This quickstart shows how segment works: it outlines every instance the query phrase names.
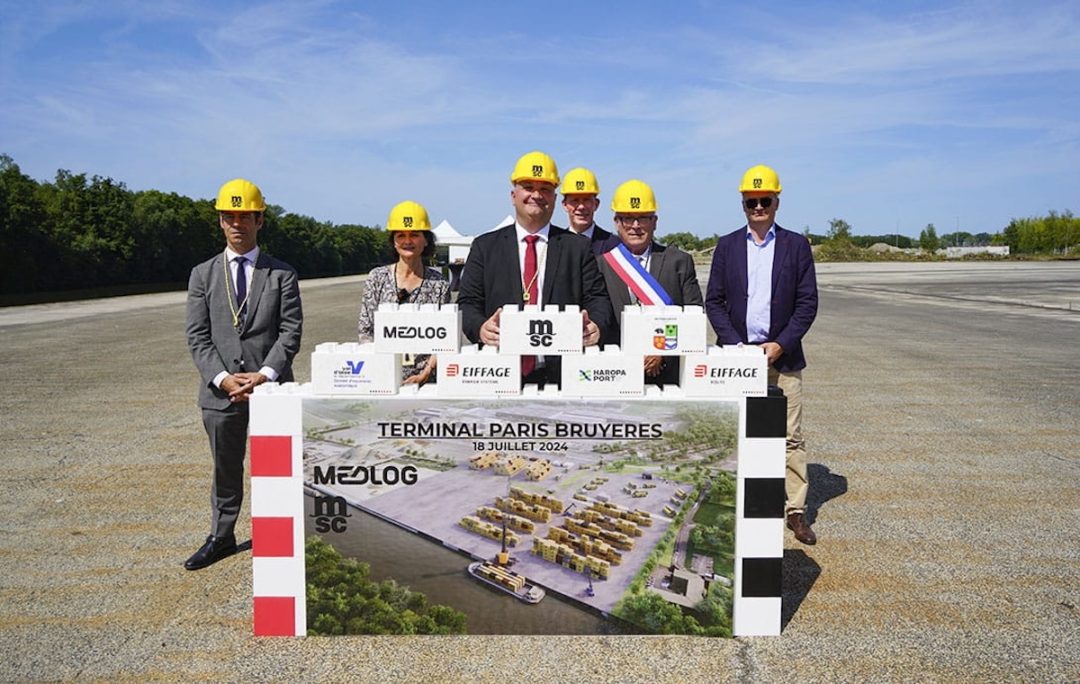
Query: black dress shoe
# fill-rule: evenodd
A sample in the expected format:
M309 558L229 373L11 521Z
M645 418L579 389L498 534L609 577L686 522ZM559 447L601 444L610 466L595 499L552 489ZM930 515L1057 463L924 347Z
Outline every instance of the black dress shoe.
M206 542L190 558L185 561L184 566L187 570L196 570L204 568L218 561L235 553L237 549L236 541L233 535L225 537L215 537L211 535L207 537Z

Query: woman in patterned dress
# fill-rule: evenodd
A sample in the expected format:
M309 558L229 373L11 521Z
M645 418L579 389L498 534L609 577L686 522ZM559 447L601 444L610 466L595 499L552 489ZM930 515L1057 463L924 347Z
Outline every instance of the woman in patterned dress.
M374 315L380 303L447 304L451 298L449 283L440 271L425 264L435 252L435 240L426 209L416 202L405 201L392 208L387 224L389 249L396 258L395 263L375 268L369 273L362 296L358 324L358 338L361 343L374 341ZM405 354L402 363L402 381L406 384L420 384L435 380L437 360L434 355L415 355Z

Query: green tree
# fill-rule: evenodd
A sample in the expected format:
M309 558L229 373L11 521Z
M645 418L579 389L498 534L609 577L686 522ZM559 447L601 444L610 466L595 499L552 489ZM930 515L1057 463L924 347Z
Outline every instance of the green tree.
M667 601L660 595L651 591L646 591L639 594L627 596L619 603L614 612L618 616L652 634L667 634L700 635L704 632L694 617L684 614L681 608Z
M939 240L933 223L929 223L921 232L919 238L919 243L921 250L929 252L935 252L939 247Z
M728 637L732 636L733 596L732 590L715 580L710 585L705 598L695 608L695 612L706 636Z
M309 537L306 544L308 631L313 634L465 634L466 615L446 606L429 605L426 596L402 586L391 580L376 582L369 579L369 566L354 559L344 559L337 550L316 537Z
M23 174L11 157L5 154L0 156L0 294L18 293L35 291L46 283L45 277L51 268L50 263L57 256L56 251L43 228L48 217L37 193L38 185L32 178Z
M696 251L702 249L702 240L691 233L687 232L675 232L664 236L660 241L665 245L675 247L684 251Z
M827 240L838 243L849 243L852 241L851 228L850 224L840 218L835 218L829 221L830 227L827 236Z

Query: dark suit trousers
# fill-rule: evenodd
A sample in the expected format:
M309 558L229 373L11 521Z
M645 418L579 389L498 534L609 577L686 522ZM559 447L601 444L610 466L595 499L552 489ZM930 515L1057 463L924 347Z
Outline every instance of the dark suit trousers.
M214 470L211 491L212 519L211 533L217 537L231 536L243 501L244 483L244 465L249 417L248 403L239 403L222 410L202 409L203 421L209 440L214 463Z

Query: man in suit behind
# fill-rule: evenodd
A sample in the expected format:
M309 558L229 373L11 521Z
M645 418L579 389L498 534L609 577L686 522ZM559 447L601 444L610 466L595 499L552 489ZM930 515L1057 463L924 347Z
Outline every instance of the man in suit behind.
M521 156L511 175L511 198L516 222L477 237L472 244L462 276L457 303L462 312L463 332L471 342L498 346L500 313L505 305L576 305L582 308L583 345L595 345L614 324L614 317L604 284L588 241L564 229L551 225L559 177L554 161L545 153L534 151ZM522 382L540 384L560 382L559 356L528 357L522 356Z
M599 258L613 235L595 223L594 216L600 204L598 197L600 191L596 176L588 169L578 167L570 171L563 177L560 191L563 196L562 205L567 215L570 230L590 240L594 254Z
M714 253L706 295L706 312L721 344L753 344L762 347L769 365L769 385L777 385L783 390L788 402L786 455L787 459L785 515L788 527L803 544L816 544L816 536L805 518L805 504L808 487L805 447L801 431L802 370L807 366L801 342L816 317L818 302L815 268L809 242L800 234L784 229L775 223L781 187L776 171L758 164L747 171L740 186L747 225L719 239Z
M293 378L291 363L301 344L302 312L297 273L290 265L259 252L256 237L264 222L265 201L259 188L245 179L235 179L221 186L215 206L227 245L224 251L192 269L188 288L186 326L188 344L201 380L198 399L214 462L211 494L212 516L211 531L204 544L184 564L189 571L203 568L237 551L234 528L243 499L243 471L248 423L248 398L255 387L267 381L290 382Z
M621 184L613 196L612 208L620 242L625 245L632 256L656 281L675 305L702 305L703 301L692 257L679 249L656 243L654 237L658 221L656 199L651 187L637 179ZM621 315L625 306L638 303L640 298L630 289L625 272L621 272L608 259L600 258L599 263L614 308L621 325ZM646 382L657 384L678 384L679 357L645 356L644 371ZM608 246L617 249L617 243Z

